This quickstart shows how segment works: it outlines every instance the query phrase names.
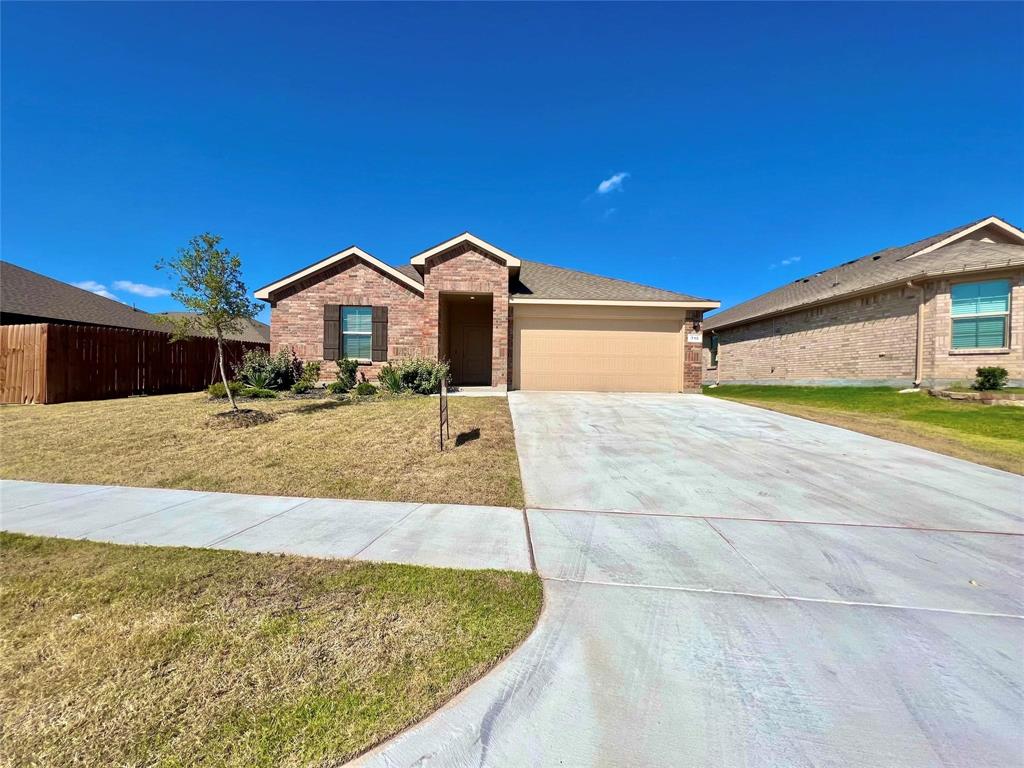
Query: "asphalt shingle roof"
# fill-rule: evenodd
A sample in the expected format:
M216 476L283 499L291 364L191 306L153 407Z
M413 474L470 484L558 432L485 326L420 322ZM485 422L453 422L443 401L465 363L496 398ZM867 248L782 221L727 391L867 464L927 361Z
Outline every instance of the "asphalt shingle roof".
M754 320L761 317L794 310L806 305L837 299L849 294L912 279L981 269L1024 264L1024 246L965 239L912 258L907 258L986 219L979 220L904 246L888 248L799 279L706 318L702 328L709 330Z
M42 318L48 320L142 330L168 332L168 327L157 320L154 315L125 304L68 284L5 261L0 261L0 309L3 313ZM233 338L254 342L269 342L269 326L254 320L252 326ZM159 314L182 316L185 312L168 312Z
M229 335L227 338L256 343L269 343L270 339L270 325L254 319L244 323L243 331L241 333ZM183 317L191 313L180 311L166 311L155 314L171 317ZM211 335L206 333L198 333L195 335Z
M521 264L518 279L513 281L509 291L511 296L532 298L618 301L714 301L618 279L521 259ZM422 276L412 264L396 266L396 270L422 284Z
M54 279L5 261L0 261L0 312L25 315L60 321L144 330L165 330L146 312Z
M511 295L531 298L618 301L707 301L711 300L622 280L526 260L522 260L518 280L512 284Z

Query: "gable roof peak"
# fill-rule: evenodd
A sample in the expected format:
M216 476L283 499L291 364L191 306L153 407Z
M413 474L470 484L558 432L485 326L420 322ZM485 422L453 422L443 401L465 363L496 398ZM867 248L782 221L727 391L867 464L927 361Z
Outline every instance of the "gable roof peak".
M317 262L277 280L258 289L254 293L255 298L269 301L271 293L322 270L347 258L354 257L378 269L405 286L422 293L424 289L422 285L394 267L378 259L357 246L353 245Z
M410 263L415 266L423 266L429 258L465 243L471 244L502 261L509 269L518 269L521 265L521 260L512 254L474 235L468 231L463 232L415 255L410 259Z

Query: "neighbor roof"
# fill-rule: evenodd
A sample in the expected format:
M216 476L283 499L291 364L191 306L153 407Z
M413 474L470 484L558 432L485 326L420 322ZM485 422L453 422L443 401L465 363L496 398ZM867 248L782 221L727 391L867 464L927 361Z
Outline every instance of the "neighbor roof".
M0 264L0 311L6 314L15 314L60 321L144 330L165 330L146 312L18 266L3 260Z
M846 295L919 278L1024 264L1024 246L965 239L975 231L992 225L1024 244L1024 232L996 217L987 217L904 246L888 248L796 280L705 319L703 326L705 330L717 329L838 299Z
M46 321L75 323L141 330L168 332L168 327L159 321L155 315L7 262L0 260L0 312L9 315L22 315ZM229 337L252 342L269 342L269 325L254 320L252 325L237 336ZM183 316L186 312L167 312L162 315Z
M227 338L256 343L269 343L270 339L270 325L254 319L243 323L243 329L241 333L237 334L230 334ZM162 316L179 318L194 314L189 312L179 311L167 311L156 313ZM210 336L211 334L207 332L198 332L194 335ZM161 330L167 330L165 327Z

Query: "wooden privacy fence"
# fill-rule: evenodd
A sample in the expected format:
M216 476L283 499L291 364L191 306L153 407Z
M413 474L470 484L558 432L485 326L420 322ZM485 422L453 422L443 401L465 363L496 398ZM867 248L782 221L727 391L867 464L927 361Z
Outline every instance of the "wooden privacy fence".
M45 323L0 326L0 403L48 403L201 390L217 379L215 338L196 337L171 343L169 333L93 326L74 326ZM239 361L245 350L255 347L270 348L266 343L227 341L225 345L225 361L230 376L231 365Z

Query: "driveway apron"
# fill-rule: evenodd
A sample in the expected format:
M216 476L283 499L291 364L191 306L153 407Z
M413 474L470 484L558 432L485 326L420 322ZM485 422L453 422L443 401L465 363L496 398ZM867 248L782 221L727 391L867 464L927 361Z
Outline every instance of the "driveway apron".
M510 393L537 567L545 582L546 605L535 633L497 669L424 721L354 762L361 766L871 766L1010 766L1024 763L1024 548L1024 482L1019 476L793 417L700 396L533 393Z

